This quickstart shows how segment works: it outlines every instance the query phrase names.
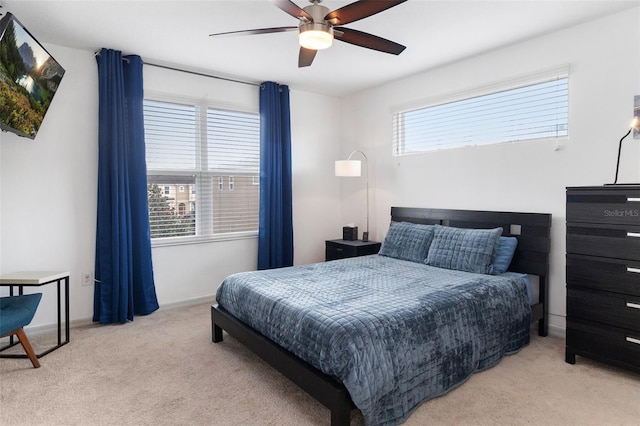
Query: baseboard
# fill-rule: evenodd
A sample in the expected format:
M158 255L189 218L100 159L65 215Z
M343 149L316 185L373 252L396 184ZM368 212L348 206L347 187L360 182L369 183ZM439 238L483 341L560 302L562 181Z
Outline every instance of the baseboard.
M551 335L565 339L566 337L566 317L563 315L561 315L550 313L548 315L548 330Z
M188 299L186 299L179 301L163 304L159 307L162 309L170 309L180 307L190 306L199 304L204 303L211 303L211 304L215 303L215 295L210 295L208 296L204 296Z
M215 295L210 295L208 296L204 296L172 302L164 304L161 304L159 309L164 310L190 306L207 303L215 304ZM29 326L25 327L25 332L36 335L57 331L57 323L51 323L35 326ZM82 319L71 320L69 324L70 329L87 327L97 325L92 318L84 318ZM8 336L7 338L0 339L0 341L8 340Z
M554 325L549 325L548 330L549 335L555 336L556 337L560 337L564 339L566 338L566 329L562 327Z

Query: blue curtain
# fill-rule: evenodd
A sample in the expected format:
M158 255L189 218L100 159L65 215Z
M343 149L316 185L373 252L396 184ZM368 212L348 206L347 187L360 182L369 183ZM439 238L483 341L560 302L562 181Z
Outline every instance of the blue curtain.
M94 316L92 320L102 323L124 323L135 315L146 315L158 309L152 266L149 217L147 199L147 183L144 138L142 61L139 56L123 57L120 51L102 49L97 57L99 81L99 133L98 200L95 264Z
M259 237L258 258L258 269L269 269L289 266L293 265L292 185L291 143L289 90L288 86L266 81L260 87L260 121L261 125L260 178Z

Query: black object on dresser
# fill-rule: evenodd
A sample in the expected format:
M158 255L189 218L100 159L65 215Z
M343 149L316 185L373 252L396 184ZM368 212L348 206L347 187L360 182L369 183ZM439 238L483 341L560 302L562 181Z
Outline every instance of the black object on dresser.
M381 242L354 240L353 241L347 240L327 240L325 250L325 260L327 261L353 257L369 255L378 253L381 246Z
M566 251L567 307L566 344L566 362L574 364L578 355L640 372L640 184L597 187L567 187L566 217L567 221Z

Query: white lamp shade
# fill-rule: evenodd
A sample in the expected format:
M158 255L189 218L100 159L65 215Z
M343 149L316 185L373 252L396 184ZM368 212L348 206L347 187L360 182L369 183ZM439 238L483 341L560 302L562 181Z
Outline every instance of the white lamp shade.
M357 160L339 160L335 162L335 176L344 177L357 177L361 176L361 161Z
M302 23L299 28L299 43L302 47L313 50L320 50L328 48L332 45L333 37L333 31L332 27L325 23Z

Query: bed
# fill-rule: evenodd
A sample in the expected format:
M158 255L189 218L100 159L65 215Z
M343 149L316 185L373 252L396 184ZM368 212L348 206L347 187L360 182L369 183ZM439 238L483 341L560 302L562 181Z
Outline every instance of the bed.
M551 218L548 214L431 209L392 207L391 225L380 254L268 271L247 272L228 277L218 289L217 304L211 307L212 342L221 342L223 329L330 409L332 425L349 425L351 411L356 405L362 412L367 424L400 424L423 401L447 392L465 381L472 373L495 365L503 355L515 352L528 343L530 323L537 321L539 335L547 335L546 307ZM538 301L532 305L525 280L518 273L494 274L486 260L469 262L469 256L455 260L453 267L447 246L462 236L487 251L494 245L483 245L488 240L498 245L498 237L517 237L517 245L508 269L514 272L539 276ZM396 248L392 236L412 235ZM414 260L428 254L429 262Z

